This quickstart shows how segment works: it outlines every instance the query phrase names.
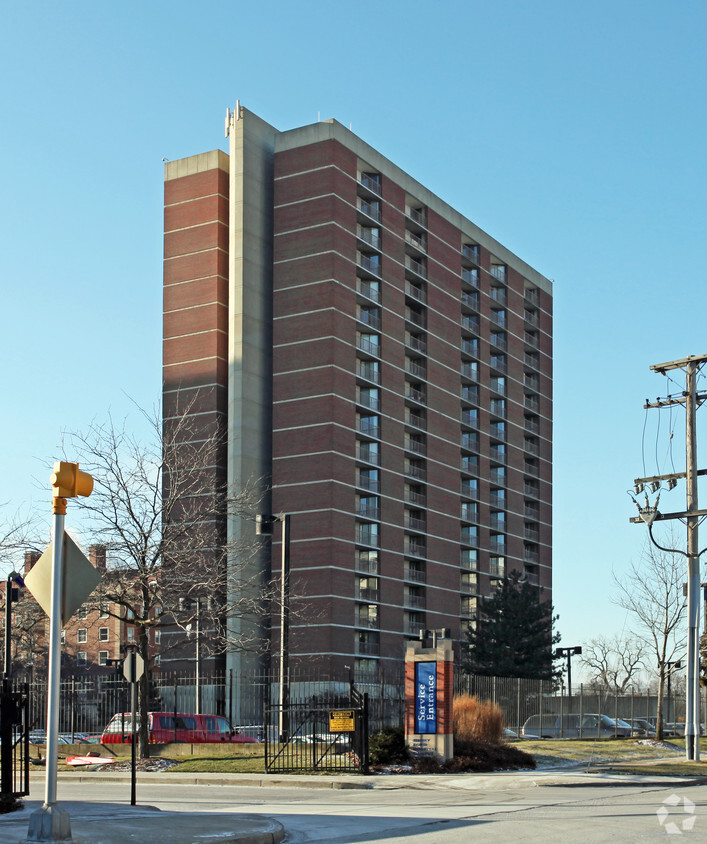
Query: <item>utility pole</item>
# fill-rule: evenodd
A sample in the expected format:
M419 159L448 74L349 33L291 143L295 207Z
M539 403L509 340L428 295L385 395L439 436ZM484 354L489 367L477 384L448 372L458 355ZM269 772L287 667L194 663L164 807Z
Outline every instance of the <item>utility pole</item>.
M657 509L657 499L654 506L649 506L646 494L646 506L642 508L638 505L640 516L632 518L632 522L648 524L650 538L654 545L662 550L672 552L678 550L663 548L653 539L652 526L655 520L679 519L685 523L687 528L687 551L682 553L687 557L687 593L688 613L686 699L686 759L700 761L699 739L700 735L699 634L700 613L699 608L700 584L699 568L698 527L700 519L707 514L707 510L698 510L697 476L707 474L707 470L697 470L697 448L696 415L697 408L707 399L707 394L697 392L696 384L697 374L702 365L707 362L707 355L693 356L671 362L650 366L651 370L664 375L670 370L681 369L686 372L686 384L684 392L680 395L645 403L645 409L683 404L686 412L686 471L634 480L636 494L642 492L645 484L649 483L652 492L658 491L663 480L667 481L668 489L674 488L678 478L684 477L686 481L686 511L662 514Z

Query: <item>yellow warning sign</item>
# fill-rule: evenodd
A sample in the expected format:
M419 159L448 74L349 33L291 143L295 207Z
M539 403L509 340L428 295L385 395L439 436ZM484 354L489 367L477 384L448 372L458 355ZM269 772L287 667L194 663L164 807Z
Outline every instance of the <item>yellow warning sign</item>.
M355 732L355 710L337 710L329 712L329 730L331 733L340 732Z

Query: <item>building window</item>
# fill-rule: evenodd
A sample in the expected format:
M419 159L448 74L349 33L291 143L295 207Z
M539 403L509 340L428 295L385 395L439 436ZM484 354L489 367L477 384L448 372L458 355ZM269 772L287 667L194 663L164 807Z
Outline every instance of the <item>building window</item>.
M84 651L79 651L76 656L77 666L85 666L87 663L87 653Z
M86 619L88 615L88 610L86 606L82 606L77 610L76 617L77 619L82 620Z
M379 528L378 524L372 523L356 523L356 542L362 544L378 546L379 544Z
M461 529L461 540L463 544L476 546L478 543L478 529L476 525L470 526L465 524Z
M154 643L156 646L161 644L161 631L157 629L154 633Z
M379 556L378 551L357 550L356 555L356 560L355 564L358 571L374 574L378 573L378 566Z
M99 610L99 618L105 618L109 617L109 610L107 605L100 605Z
M132 628L128 628L126 632L127 636L127 641L129 642L133 642L134 640L134 628L130 627Z
M467 569L476 570L478 563L478 551L475 549L461 549L461 564L462 568Z
M461 518L466 521L478 521L478 504L475 502L462 502L461 507Z
M99 651L98 658L98 664L102 666L106 666L108 661L109 653L108 651L102 651Z
M109 637L109 631L107 627L100 627L99 630L99 641L104 642L108 641Z
M66 638L65 630L61 630L60 642L62 645L65 644Z
M77 631L77 643L87 643L87 628L79 628ZM64 632L62 630L62 635Z

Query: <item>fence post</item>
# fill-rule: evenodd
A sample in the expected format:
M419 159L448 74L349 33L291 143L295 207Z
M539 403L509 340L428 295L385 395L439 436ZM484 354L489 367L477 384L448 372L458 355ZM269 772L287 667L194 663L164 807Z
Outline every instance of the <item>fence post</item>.
M75 687L75 677L76 676L72 675L71 680L71 727L71 735L72 745L74 742L75 737L76 719L76 711L75 704L76 700Z
M583 690L583 684L581 682L580 687L579 725L579 735L580 739L583 738L583 711L584 707Z
M543 682L541 679L540 684L540 703L539 707L540 711L540 738L542 738L543 726L544 701L543 688Z
M520 713L521 702L521 693L520 688L521 678L516 678L516 688L517 686L516 695L516 704L517 708L516 715L516 732L519 738L520 737L521 731Z

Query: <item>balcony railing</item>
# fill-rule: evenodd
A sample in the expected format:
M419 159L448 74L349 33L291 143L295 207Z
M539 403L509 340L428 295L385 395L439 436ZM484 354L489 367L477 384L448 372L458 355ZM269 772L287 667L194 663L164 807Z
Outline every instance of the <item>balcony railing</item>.
M371 422L366 419L361 419L356 429L360 433L367 437L373 437L378 440L380 439L380 422Z
M362 444L357 446L356 451L356 458L362 462L367 462L376 465L380 465L380 452L377 450L373 450Z
M537 528L525 527L524 530L524 538L530 541L537 542L539 541L539 531Z
M380 625L379 617L375 616L358 615L355 620L355 626L370 629L379 629Z
M416 454L425 455L427 450L426 447L426 443L407 437L406 436L404 445L405 449Z
M478 471L478 457L474 456L464 455L461 459L461 470L470 474L476 474Z
M406 634L414 636L418 636L421 632L425 630L425 624L418 622L408 621L406 627Z
M406 388L405 397L410 400L422 404L426 404L426 393L424 390L418 389L408 385Z
M377 249L380 249L380 236L371 229L361 226L357 227L357 237L361 240Z
M473 309L478 309L478 298L476 294L472 293L462 292L461 297L461 301L462 305L466 306Z
M489 576L497 578L501 578L505 577L505 565L500 564L496 563L489 563Z
M416 540L411 537L406 536L404 540L404 554L409 556L424 557L426 556L426 544L424 541Z
M406 513L404 520L404 528L415 531L424 532L426 529L426 519L418 517L411 516Z
M360 267L376 276L380 276L381 273L380 260L377 256L372 256L359 253L357 262Z
M525 288L525 299L530 303L535 304L539 304L539 293L537 288Z
M416 428L420 430L426 430L427 426L427 422L426 417L410 413L405 413L405 424Z
M420 260L416 260L410 256L406 256L405 263L405 268L423 278L427 279L427 268L425 263Z
M506 266L502 265L496 265L492 266L490 271L492 276L501 281L504 282L506 281Z
M475 333L479 333L480 321L478 315L472 315L466 314L462 316L462 328Z
M410 348L415 350L425 355L427 351L427 343L425 337L417 337L406 332L406 345Z
M464 257L478 264L479 262L479 247L476 245L464 244L462 247L462 253Z
M505 519L491 514L489 521L489 526L491 530L500 531L505 531Z
M420 379L426 379L427 375L427 370L425 362L420 362L408 358L406 360L406 364L405 368L406 372Z
M357 393L356 402L361 406L373 410L380 410L380 400L378 396L359 391Z
M536 417L525 417L525 430L535 433L538 433L540 428L539 421Z
M380 205L377 203L371 203L361 200L358 205L359 210L364 214L376 221L380 221L381 217Z
M506 327L506 315L505 311L495 311L491 310L491 322L499 327L504 328Z
M404 471L406 476L420 480L426 480L427 474L425 467L415 465L408 462L406 462Z
M358 293L367 298L377 303L380 303L380 290L378 286L359 278L357 278L356 288Z
M539 494L539 484L527 481L524 484L524 494L528 496L537 497Z
M524 314L524 319L526 323L535 326L539 325L539 320L537 312L538 311L530 310L526 308Z
M505 537L496 538L492 536L489 541L489 549L491 553L505 555L506 547L505 541Z
M505 355L491 355L489 361L490 367L498 371L503 373L507 372L507 361Z
M491 299L498 304L506 305L507 301L507 292L505 288L491 286L489 294Z
M489 497L489 501L492 506L499 508L504 508L506 505L506 497L497 493L491 492Z
M505 333L495 333L491 332L490 341L491 345L498 349L505 350L507 349L507 338Z
M420 312L413 310L409 308L406 308L406 320L421 328L426 328L426 323L425 316L424 312Z
M365 475L360 475L358 479L357 486L362 489L373 492L380 492L380 480L377 478L372 478Z
M426 583L426 571L407 566L404 573L405 579L415 582L422 583Z
M412 284L406 281L405 287L405 291L407 295L413 298L422 303L425 304L427 300L426 290L423 288Z
M380 343L365 337L358 336L356 344L357 348L370 355L376 357L380 357Z
M380 327L381 321L379 309L361 309L358 313L357 318L360 322L371 328L378 330Z
M538 343L538 336L536 332L532 331L524 331L524 341L526 345L534 346L537 347Z
M356 642L356 653L360 655L373 656L378 656L380 652L380 643L364 642Z
M425 234L418 234L406 229L405 234L405 241L422 251L427 251L427 240Z
M425 596L417 595L413 595L407 594L404 599L404 606L414 609L425 609L426 605L426 600Z
M360 179L360 184L369 190L379 195L381 194L381 186L380 177L377 173L375 176L366 173L362 173Z
M420 208L415 208L407 207L406 210L406 215L412 220L422 226L426 226L427 218L426 213L426 209L422 207Z
M535 563L539 563L539 559L540 557L539 552L531 549L525 549L524 552L523 559L528 562Z
M533 502L526 502L524 508L524 516L528 518L539 519L540 510L538 505Z
M356 599L361 600L372 601L379 602L379 593L378 589L366 587L356 587L355 594Z
M376 368L363 361L357 360L357 376L361 378L380 385L380 371Z
M376 505L362 504L356 508L356 515L370 519L380 519L380 507Z
M540 405L539 398L534 395L525 395L525 407L531 410L538 411Z
M478 380L478 364L475 362L468 362L466 361L461 363L461 375L464 377L474 381Z
M422 507L426 506L427 499L425 493L413 492L410 491L405 494L405 501L416 506Z
M377 558L372 558L358 557L357 555L355 562L356 571L372 574L377 574L379 567Z
M461 269L461 275L462 281L473 287L477 288L479 282L478 269Z

